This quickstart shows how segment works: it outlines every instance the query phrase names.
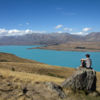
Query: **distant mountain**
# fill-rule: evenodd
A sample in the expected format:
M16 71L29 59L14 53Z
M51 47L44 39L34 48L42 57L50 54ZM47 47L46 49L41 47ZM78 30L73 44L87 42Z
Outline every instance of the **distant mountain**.
M94 42L99 41L100 41L100 32L93 32L91 33L84 38L88 41L96 41Z
M44 34L35 33L31 34L27 34L22 36L5 36L0 38L0 45L12 45L10 44L15 45L30 45L39 44L39 45L43 44L48 45L57 44L64 43L72 41L82 40L81 37L81 36L72 35L68 33L61 33L63 34L58 33Z
M20 36L6 36L0 37L0 45L43 45L41 44L46 45L55 45L64 43L69 42L84 41L100 41L100 32L92 32L94 33L90 33L89 35L84 36L74 35L67 33L58 33L44 34L46 33L42 34L38 33L28 34Z

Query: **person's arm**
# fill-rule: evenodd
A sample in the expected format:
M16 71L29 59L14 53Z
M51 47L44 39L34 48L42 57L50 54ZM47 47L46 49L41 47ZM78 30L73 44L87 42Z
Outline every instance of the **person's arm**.
M85 61L87 60L82 58L81 61Z

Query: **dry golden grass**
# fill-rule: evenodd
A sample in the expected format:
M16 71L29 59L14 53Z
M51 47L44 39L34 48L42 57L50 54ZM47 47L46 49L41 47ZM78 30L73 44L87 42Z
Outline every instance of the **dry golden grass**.
M23 63L7 62L4 62L0 63L0 73L4 74L5 75L12 76L25 80L23 79L27 80L30 79L28 80L39 81L52 81L57 83L58 81L58 83L63 81L74 73L75 69L70 68L66 68L57 66L53 66L45 64L41 64L27 63ZM97 90L100 91L100 72L97 72ZM16 71L12 71L12 66L14 66L15 70Z
M0 62L18 62L31 63L39 63L39 62L32 60L30 60L18 57L15 55L7 53L1 53L0 51Z
M23 72L32 73L44 75L52 76L62 78L66 78L70 76L70 74L71 76L74 70L75 72L75 69L71 68L60 67L58 66L53 66L45 64L33 63L24 63L10 62L1 62L0 64L0 68L3 69L7 69L12 70L13 67L15 70L16 71Z
M100 72L97 72L97 90L100 91Z
M10 77L14 77L15 81L17 79L24 81L28 82L26 81L37 82L51 82L60 83L64 81L64 79L60 78L58 78L50 76L44 75L34 74L23 72L16 72L4 69L0 69L0 73L3 77L7 78Z
M9 61L3 62L5 61L1 62L0 63L0 73L1 73L5 76L12 76L16 78L18 78L24 80L39 81L52 81L56 83L59 83L63 81L74 73L75 69L71 68L64 67L54 66L41 63L40 63L30 60L23 59L18 57L16 62L16 60L13 60L17 58L16 57L15 55L8 54L7 54L3 53L1 57L1 52L0 55L0 59L2 59L3 57L4 60L8 58L9 59L10 58L11 60L13 56L13 58L12 63L10 59L10 63ZM100 92L100 72L97 72L97 90L99 90ZM13 67L14 69L14 70L12 69ZM10 56L8 57L8 55ZM19 60L21 61L18 61Z

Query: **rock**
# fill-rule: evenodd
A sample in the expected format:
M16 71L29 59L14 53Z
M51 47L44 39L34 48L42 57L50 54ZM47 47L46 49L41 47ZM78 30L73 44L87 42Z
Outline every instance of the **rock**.
M70 77L64 81L61 85L63 88L71 88L73 90L83 90L87 92L91 92L96 90L96 72L95 71L91 69L82 68L80 69L79 69Z
M29 82L23 82L19 80L15 81L14 81L13 77L3 77L5 78L0 77L0 100L60 100L65 98L66 97L65 93L64 93L62 88L58 85L54 83L50 82L37 82L33 83Z
M58 94L60 98L65 98L66 96L64 92L63 91L62 87L54 83L50 82L45 82L45 84L49 90L50 89L52 91L54 91Z

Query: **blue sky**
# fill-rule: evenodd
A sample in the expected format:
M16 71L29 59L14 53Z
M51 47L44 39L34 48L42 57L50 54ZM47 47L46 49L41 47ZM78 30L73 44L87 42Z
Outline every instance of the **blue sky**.
M35 32L41 32L39 33L46 32L60 32L58 33L66 32L74 34L79 34L83 35L91 32L95 32L100 31L100 0L0 0L0 34L3 35L7 33L9 33L9 35L21 34Z

